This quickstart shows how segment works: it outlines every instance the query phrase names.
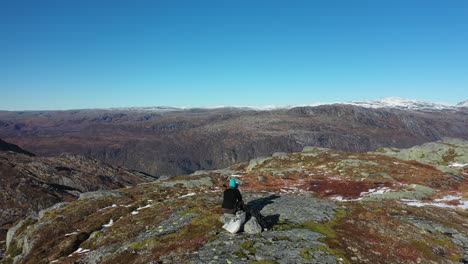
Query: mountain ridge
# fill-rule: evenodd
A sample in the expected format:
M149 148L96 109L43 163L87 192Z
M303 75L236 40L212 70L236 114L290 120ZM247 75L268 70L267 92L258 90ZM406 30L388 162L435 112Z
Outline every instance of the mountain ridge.
M325 102L318 102L307 104L283 105L267 105L261 106L237 105L220 105L193 107L161 106L124 107L92 108L71 109L55 110L14 110L10 111L4 110L0 110L0 112L47 112L70 111L125 111L142 112L165 113L177 111L192 111L201 110L224 109L239 109L261 111L285 110L297 107L312 107L326 105L354 105L369 108L384 108L410 110L442 110L446 109L455 110L459 107L466 107L468 100L462 101L455 104L441 103L437 103L424 100L413 99L394 96L389 96L376 99L367 100L347 101Z
M197 170L222 168L232 164L271 154L278 151L287 152L299 151L305 146L311 145L351 151L363 152L383 147L396 147L403 148L441 139L445 137L468 138L467 108L461 107L457 110L423 111L377 108L367 108L350 105L323 105L314 107L299 107L269 111L258 111L242 109L204 109L158 113L123 111L69 111L47 112L0 112L0 137L42 156L53 156L65 152L88 156L118 166L126 167L159 176L166 175L171 176L190 173Z

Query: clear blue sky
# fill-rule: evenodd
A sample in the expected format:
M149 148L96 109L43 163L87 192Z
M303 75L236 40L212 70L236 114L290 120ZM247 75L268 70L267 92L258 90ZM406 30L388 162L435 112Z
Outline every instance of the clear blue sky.
M244 105L284 105L356 100L395 96L451 103L468 99L468 0L434 1L393 0L389 1L332 0L276 1L179 0L123 1L6 0L0 2L0 110L52 109L167 105L176 106Z

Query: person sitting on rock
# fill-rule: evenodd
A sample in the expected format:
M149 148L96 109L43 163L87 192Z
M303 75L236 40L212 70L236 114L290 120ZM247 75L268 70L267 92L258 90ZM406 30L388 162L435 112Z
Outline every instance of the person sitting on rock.
M229 189L228 187L225 191L224 190L222 207L225 214L234 214L239 210L243 210L244 208L244 204L242 199L242 195L237 187L237 183L234 179L230 179L229 184Z

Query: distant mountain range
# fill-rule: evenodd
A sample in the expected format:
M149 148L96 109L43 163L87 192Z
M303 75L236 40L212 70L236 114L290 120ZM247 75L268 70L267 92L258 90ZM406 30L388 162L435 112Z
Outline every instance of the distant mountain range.
M459 107L468 107L468 100L459 103L455 105L440 103L436 103L420 100L397 97L384 97L376 100L354 101L342 102L322 103L318 103L295 105L277 105L255 106L225 106L221 105L217 106L199 107L171 107L167 106L147 107L133 107L109 108L106 110L116 111L154 112L160 112L160 113L176 111L183 111L201 109L235 108L248 110L267 111L285 109L289 109L297 107L312 107L324 105L354 105L369 108L383 108L409 110L438 110L451 109L455 110ZM98 110L104 110L106 109L95 109Z
M235 163L246 161L256 157L267 156L278 151L289 152L298 151L307 145L359 152L363 152L383 147L397 147L404 148L448 137L468 139L468 109L465 102L456 107L414 100L397 98L385 98L380 100L311 106L272 107L268 110L262 110L245 107L183 108L163 107L71 110L63 111L0 111L0 137L42 156L55 156L64 152L88 156L118 166L123 166L159 176L185 174L199 170L223 168Z

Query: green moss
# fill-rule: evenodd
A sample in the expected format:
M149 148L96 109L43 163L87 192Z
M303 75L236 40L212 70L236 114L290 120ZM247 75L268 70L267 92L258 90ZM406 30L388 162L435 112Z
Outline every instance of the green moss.
M23 233L28 227L36 223L37 223L38 220L36 219L31 218L27 218L23 223L21 226L15 233L16 236Z
M12 258L8 256L6 257L1 260L0 259L0 264L13 264L14 262L13 263L13 258Z
M147 247L149 245L153 244L157 242L157 238L153 238L155 237L148 239L134 242L130 244L128 248L132 250L138 250Z
M257 253L256 252L256 248L254 247L255 241L251 240L246 240L248 241L241 242L241 244L240 244L242 248L248 251L253 254Z
M12 243L11 243L6 252L6 255L11 257L13 258L21 254L22 252L22 248L16 243L18 242L14 242Z
M279 237L274 237L273 240L276 241L291 241L289 237L285 236L277 236Z
M89 238L80 245L81 248L85 248L90 249L94 248L99 237L105 233L102 231L96 231L92 233Z
M418 251L422 253L424 257L426 257L430 259L434 259L435 256L434 255L430 247L424 242L416 240L413 240L411 243Z
M284 221L282 220L275 224L273 228L275 230L284 231L298 228L302 228L303 226L301 225L292 223L288 221Z
M346 263L346 264L350 263L344 256L343 252L339 251L338 251L327 246L318 246L314 247L301 249L300 256L305 259L310 260L313 258L313 252L320 251L327 253L333 256L338 259L341 259L340 263Z
M243 259L241 258L245 258L247 257L244 252L242 248L239 249L234 252L234 256L235 255L240 258Z
M325 222L322 222L310 221L303 224L304 227L312 231L317 232L324 235L325 236L330 239L335 239L336 237L336 233L334 229L334 228L338 223L341 219L345 217L347 213L346 212L343 208L339 208L336 212L334 218L329 221Z
M450 147L442 157L442 162L439 164L442 165L446 166L450 163L454 162L456 157L461 156L456 153L455 149L451 148Z
M248 264L275 264L278 263L270 260L252 260L248 262L250 263Z
M313 256L312 257L311 250L309 249L305 248L300 251L300 256L305 259L310 260L311 260Z

